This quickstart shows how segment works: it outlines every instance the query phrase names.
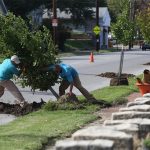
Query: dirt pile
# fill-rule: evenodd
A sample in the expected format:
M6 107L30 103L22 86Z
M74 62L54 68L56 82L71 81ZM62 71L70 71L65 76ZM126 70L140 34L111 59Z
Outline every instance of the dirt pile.
M150 62L146 63L142 65L150 65Z
M99 76L109 78L113 78L118 77L118 74L113 72L106 72L104 73L99 74L96 76ZM126 78L130 77L134 77L136 76L132 74L122 73L121 76L122 77Z
M77 97L73 92L72 95L69 95L69 93L66 94L61 96L58 100L59 103L63 103L70 102L75 103L79 103L79 101Z
M25 115L34 111L36 111L40 109L44 103L46 102L42 101L38 103L36 102L32 102L34 103L27 104L25 108L21 108L18 104L11 104L0 102L0 113L5 114L11 114L17 116Z

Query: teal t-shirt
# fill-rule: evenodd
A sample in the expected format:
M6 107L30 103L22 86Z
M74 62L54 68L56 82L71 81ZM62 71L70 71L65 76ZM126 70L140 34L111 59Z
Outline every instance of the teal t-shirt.
M70 83L74 81L73 80L77 75L78 77L78 74L76 70L72 67L66 64L59 64L62 69L62 73L61 71L60 76L61 77L66 80L70 82Z
M10 59L5 59L1 65L0 63L0 80L8 80L12 78L14 74L18 76L20 72L18 71L20 70L17 70L16 66L12 63Z
M64 79L70 82L70 83L74 81L73 80L77 75L78 77L78 72L75 70L77 69L75 69L69 65L61 63L61 64L58 65L60 66L62 70L60 74L59 72L59 76ZM53 70L55 67L55 65L50 65L49 68L49 70Z

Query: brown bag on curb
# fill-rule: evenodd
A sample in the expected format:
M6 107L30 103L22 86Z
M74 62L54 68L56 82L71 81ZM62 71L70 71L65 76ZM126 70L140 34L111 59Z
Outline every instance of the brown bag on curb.
M150 85L150 71L146 69L145 69L143 73L143 82L145 83L149 83Z

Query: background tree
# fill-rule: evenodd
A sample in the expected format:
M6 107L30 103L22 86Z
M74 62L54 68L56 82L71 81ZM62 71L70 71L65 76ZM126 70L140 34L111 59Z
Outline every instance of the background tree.
M83 25L86 26L86 21L91 18L95 15L93 12L92 7L96 7L96 1L86 0L81 0L83 1L77 0L57 0L57 6L61 11L65 11L66 13L71 14L71 17L70 22L77 26L79 25ZM20 16L27 20L28 20L27 17L28 13L38 8L42 5L43 5L50 11L52 11L52 4L53 0L12 0L4 0L6 5L8 9L9 10L15 14L15 15ZM64 26L62 22L61 25L59 20L58 31L58 38L60 39L58 47L63 51L64 49L64 43L69 36L70 33L69 33L67 29L64 29L64 31L62 31L62 28L64 28ZM105 6L107 5L105 0L99 0L99 6ZM51 26L46 23L46 26L49 27L50 30L53 31ZM53 15L49 18L52 19ZM44 22L44 26L45 24L45 20ZM50 25L50 20L49 23Z
M111 21L115 23L117 21L117 17L121 14L124 9L124 6L130 1L128 0L107 0L108 6L110 13L111 17Z
M150 33L149 35L150 31L150 2L145 9L142 10L138 13L136 19L137 17L137 22L140 30L144 39L148 42L150 42Z
M133 5L132 7L134 7L129 9L134 9L134 14L140 10L143 10L144 7L147 6L148 1L142 0L107 0L108 7L110 12L111 17L111 21L115 23L117 20L116 20L117 18L122 12L124 9L124 5L125 7L126 3L131 3L132 1Z
M129 8L130 8L129 6L129 2L127 2L124 6L124 7L121 14L117 17L117 19L116 24L115 22L112 26L112 31L113 33L120 43L124 43L122 44L126 45L130 42L129 41L133 40L135 31L134 28L135 30L135 22L129 18L130 14L128 13L130 13Z
M57 62L55 52L56 54L57 49L53 43L49 30L44 27L43 28L42 30L32 31L30 31L24 20L20 17L16 17L16 16L10 13L6 16L4 16L0 15L0 40L1 46L0 44L1 51L0 53L5 57L9 57L12 55L16 54L21 58L26 70L21 78L21 82L23 86L30 86L33 90L38 89L42 90L46 90L48 89L50 85L54 85L57 81L57 77L53 72L45 73L41 72L41 68L46 65L50 64L54 64Z

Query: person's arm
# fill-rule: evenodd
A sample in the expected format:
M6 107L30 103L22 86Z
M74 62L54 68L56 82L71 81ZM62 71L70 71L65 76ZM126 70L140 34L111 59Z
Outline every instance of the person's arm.
M70 85L69 94L72 95L72 92L74 84L73 78L71 74L68 74L67 79L69 81Z
M70 87L69 94L72 95L73 85L74 85L73 82L71 82Z
M47 71L55 70L54 69L55 66L53 65L47 65L43 67L39 70L46 72Z
M12 70L12 73L19 77L22 72L22 70L20 70L15 67L14 67L10 70Z

